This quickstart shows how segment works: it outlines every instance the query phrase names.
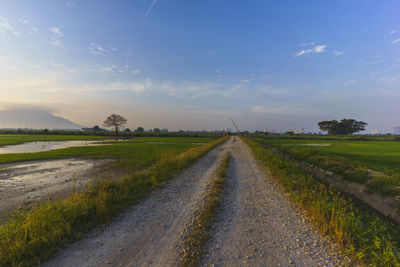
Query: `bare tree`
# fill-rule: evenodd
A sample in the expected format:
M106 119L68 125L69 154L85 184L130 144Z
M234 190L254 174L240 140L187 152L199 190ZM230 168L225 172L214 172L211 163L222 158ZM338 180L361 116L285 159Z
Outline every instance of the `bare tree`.
M116 136L118 136L118 131L126 125L127 121L127 119L126 119L120 115L114 114L112 114L105 120L103 125L106 127L114 127Z

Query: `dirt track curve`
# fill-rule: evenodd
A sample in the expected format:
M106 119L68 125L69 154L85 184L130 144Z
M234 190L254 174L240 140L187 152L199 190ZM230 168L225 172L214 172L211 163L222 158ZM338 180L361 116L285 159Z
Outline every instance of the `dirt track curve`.
M211 182L220 163L226 153L231 152L232 156L222 202L212 234L212 239L206 247L207 254L202 265L207 266L341 266L346 264L333 247L321 238L299 211L290 204L266 174L257 164L248 146L237 137L232 137L224 144L212 150L192 166L155 193L117 218L104 230L98 230L86 238L69 246L43 266L176 266L179 262L179 249L182 244L182 234L191 223L193 216L206 193L207 185Z

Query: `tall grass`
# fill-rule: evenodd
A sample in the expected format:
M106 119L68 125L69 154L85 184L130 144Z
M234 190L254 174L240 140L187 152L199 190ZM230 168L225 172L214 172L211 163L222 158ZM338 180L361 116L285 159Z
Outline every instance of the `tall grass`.
M399 252L400 236L400 227L358 207L350 200L344 197L332 187L328 187L318 182L311 174L307 173L295 164L290 162L274 153L270 150L251 140L243 139L251 148L258 159L264 164L271 175L290 195L290 196L314 221L323 234L327 234L339 244L345 253L352 257L355 263L363 263L367 265L378 266L400 266L400 256Z
M85 191L81 193L74 193L64 199L38 204L29 211L18 210L5 224L0 226L0 266L27 266L38 265L64 246L68 241L79 239L85 233L96 225L109 223L112 217L147 195L162 184L162 182L172 177L202 156L212 148L224 142L227 138L221 138L212 142L192 148L176 156L168 157L161 157L159 162L146 169L117 180L113 179L104 179L92 185Z

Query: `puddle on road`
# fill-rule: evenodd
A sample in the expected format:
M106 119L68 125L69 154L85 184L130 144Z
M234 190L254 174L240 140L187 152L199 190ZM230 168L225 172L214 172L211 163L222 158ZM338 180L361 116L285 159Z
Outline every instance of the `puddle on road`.
M78 189L96 179L102 179L106 174L106 164L109 160L72 159L71 159L64 159L60 160L56 160L40 161L17 163L0 165L0 169L5 170L0 173L0 218L7 212L19 206L35 202L55 194L64 194L72 190L73 186Z

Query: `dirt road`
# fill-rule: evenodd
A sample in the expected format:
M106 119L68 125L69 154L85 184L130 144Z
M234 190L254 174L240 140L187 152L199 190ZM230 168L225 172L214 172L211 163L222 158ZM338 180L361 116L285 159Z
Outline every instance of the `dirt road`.
M224 144L214 149L196 163L154 194L115 219L113 223L104 230L98 230L85 239L71 245L59 253L55 258L48 262L43 266L176 266L179 262L179 249L182 243L182 234L191 223L193 216L205 195L207 186L211 182L224 155L228 152L232 152L232 159L228 172L227 182L221 207L212 234L212 238L206 248L208 254L202 264L206 266L322 266L342 266L344 262L334 249L317 234L299 212L290 204L256 163L250 149L238 137L232 137Z

